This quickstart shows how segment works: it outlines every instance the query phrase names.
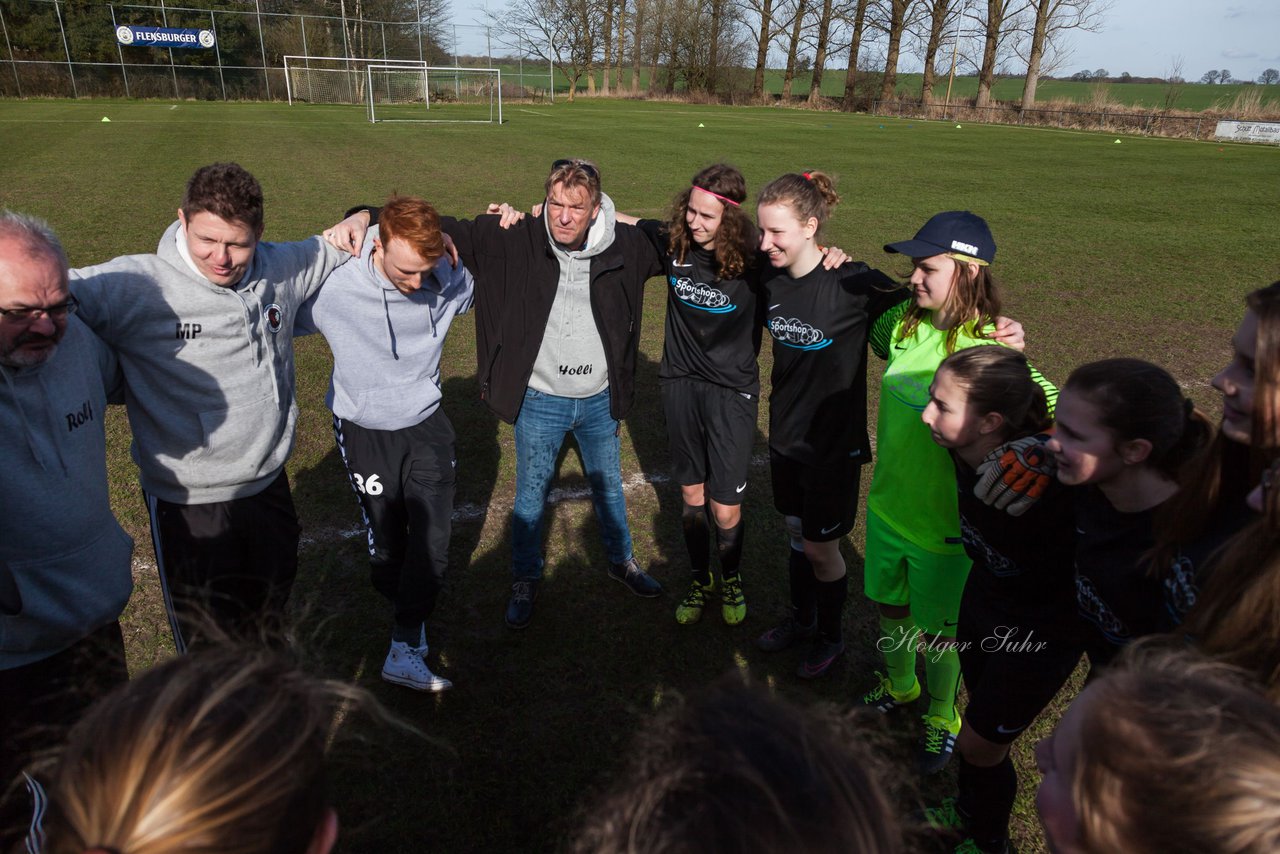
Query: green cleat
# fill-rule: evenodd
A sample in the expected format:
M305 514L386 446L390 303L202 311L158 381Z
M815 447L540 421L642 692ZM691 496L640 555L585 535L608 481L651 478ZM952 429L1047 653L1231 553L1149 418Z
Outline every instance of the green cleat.
M706 604L707 596L715 590L714 576L710 584L704 585L695 579L691 584L689 591L677 607L676 612L676 619L679 624L688 625L698 622L701 618Z
M728 625L738 625L744 621L746 614L746 607L740 576L722 578L722 615L724 623Z
M861 697L861 704L866 707L873 708L883 714L887 714L914 701L921 696L921 687L918 680L913 680L913 685L907 692L897 692L892 689L892 681L877 671L878 683Z

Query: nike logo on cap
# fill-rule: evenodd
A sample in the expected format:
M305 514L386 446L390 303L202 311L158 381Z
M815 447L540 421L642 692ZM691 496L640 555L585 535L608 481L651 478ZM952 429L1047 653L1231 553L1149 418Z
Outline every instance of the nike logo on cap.
M821 529L820 534L823 535L827 534L837 529L840 525L840 523L836 523L836 524L828 528Z

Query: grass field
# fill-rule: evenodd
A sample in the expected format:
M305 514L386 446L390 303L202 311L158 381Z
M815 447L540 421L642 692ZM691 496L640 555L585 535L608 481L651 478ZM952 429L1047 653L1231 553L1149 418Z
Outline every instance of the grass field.
M0 204L49 219L65 241L73 266L153 250L194 168L216 160L237 160L258 175L267 197L266 239L289 240L316 233L356 202L380 202L391 191L424 195L446 213L471 214L493 199L526 207L541 199L541 183L552 159L573 155L593 157L621 210L656 217L697 168L723 158L741 167L753 189L785 170L822 169L838 176L843 197L825 239L895 275L906 272L902 260L882 254L882 243L905 238L938 209L969 208L989 219L1000 248L995 267L1005 284L1006 312L1028 328L1028 356L1059 383L1079 363L1116 354L1140 356L1164 364L1207 411L1220 411L1208 380L1224 362L1246 291L1280 278L1274 227L1280 219L1280 152L1271 147L1128 138L1076 132L902 121L766 108L705 108L658 103L599 101L510 109L506 126L368 125L360 108L96 101L0 103L0 127L7 153L0 167ZM754 466L745 510L747 622L731 630L712 617L693 627L678 627L671 614L685 582L677 487L669 481L656 378L662 343L664 295L655 283L645 304L637 403L624 432L624 471L637 553L669 590L658 602L636 600L604 576L601 549L575 454L566 454L560 484L565 490L548 520L548 574L531 628L516 634L503 625L509 558L508 518L514 483L512 433L477 402L473 323L466 317L452 330L443 363L445 407L458 432L459 488L450 587L428 629L434 655L458 687L446 695L425 697L379 682L391 615L369 585L356 508L333 446L323 399L329 362L322 339L298 344L299 435L289 469L304 527L301 575L294 596L301 633L326 671L358 680L430 737L373 741L335 785L343 851L550 851L564 846L585 800L611 779L637 727L666 699L739 668L798 702L849 704L870 675L872 611L856 593L850 599L848 663L823 682L799 684L793 656L763 657L750 641L781 614L786 599L783 528L771 509L767 466ZM123 412L109 414L113 504L137 545L137 590L124 619L131 665L136 671L170 651ZM1021 852L1041 850L1030 797L1036 779L1028 756L1043 723L1016 752L1024 783L1013 830ZM856 592L861 574L861 524L844 546ZM904 720L889 726L904 755L916 725ZM921 796L944 794L954 778L943 774ZM765 454L763 408L757 452Z

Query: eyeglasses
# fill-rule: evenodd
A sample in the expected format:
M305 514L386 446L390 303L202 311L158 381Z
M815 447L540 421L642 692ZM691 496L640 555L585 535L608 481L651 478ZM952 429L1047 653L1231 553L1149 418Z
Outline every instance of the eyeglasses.
M560 159L553 162L552 167L552 172L563 168L570 167L580 170L591 179L598 181L599 175L596 169L590 164L581 160L571 159Z
M72 296L65 302L60 304L48 306L9 308L0 308L0 315L21 323L30 322L42 315L47 316L55 321L64 319L68 316L75 313L78 307L78 301Z

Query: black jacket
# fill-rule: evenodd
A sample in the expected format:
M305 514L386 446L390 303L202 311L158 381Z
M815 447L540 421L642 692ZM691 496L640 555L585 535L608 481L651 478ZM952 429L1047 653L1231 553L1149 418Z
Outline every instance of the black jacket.
M442 228L455 242L462 260L476 279L477 367L482 399L503 420L514 424L520 410L555 297L561 272L542 218L529 217L507 230L500 228L498 216L484 215L472 221L441 217ZM590 260L590 302L606 356L612 417L622 419L633 404L644 282L662 272L662 262L648 238L636 227L617 223L613 244Z

